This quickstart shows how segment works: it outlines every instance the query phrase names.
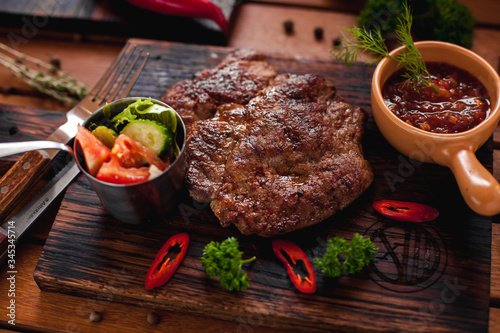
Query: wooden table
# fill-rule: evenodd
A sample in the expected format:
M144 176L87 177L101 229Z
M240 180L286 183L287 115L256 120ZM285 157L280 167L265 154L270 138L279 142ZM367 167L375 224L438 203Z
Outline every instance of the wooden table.
M156 311L162 321L156 325L149 324L147 319L152 309L115 303L108 303L55 293L41 292L33 279L32 275L58 208L57 202L45 214L17 247L16 258L18 269L16 284L16 327L9 325L4 314L0 318L0 327L16 331L123 332L161 331L226 332L245 330L264 332L277 332L273 329L207 318L200 319L184 314ZM332 40L339 36L339 26L350 26L354 24L357 11L364 1L349 2L320 0L254 0L242 4L236 13L227 43L231 47L260 49L265 52L293 54L300 58L329 59ZM63 69L90 86L94 85L124 45L125 38L77 35L58 32L39 31L38 35L19 47L21 51L45 60L55 56L60 59ZM496 68L500 66L500 10L497 0L465 1L472 9L479 23L475 31L475 42L472 49L482 56ZM0 71L0 103L66 112L68 107L34 91L2 67ZM500 332L500 259L500 225L493 223L492 239L490 332ZM500 129L494 134L494 175L500 181ZM295 22L295 33L291 35L284 34L282 23L289 19ZM10 287L5 277L6 268L2 267L1 272L0 289L2 294ZM313 30L317 27L323 27L325 34L323 40L315 40ZM94 311L100 312L103 318L98 322L90 322L89 315ZM6 309L8 299L3 295L0 299L0 308ZM8 30L4 30L0 42L8 42Z

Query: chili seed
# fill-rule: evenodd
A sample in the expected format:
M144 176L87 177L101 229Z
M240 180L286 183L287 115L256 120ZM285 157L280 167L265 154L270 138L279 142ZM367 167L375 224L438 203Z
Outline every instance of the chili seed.
M102 320L102 316L101 313L93 311L94 312L91 312L89 316L89 320L92 322L100 322Z
M324 35L324 31L322 27L316 27L314 30L314 35L316 40L322 40Z
M148 323L152 325L156 325L160 323L160 318L158 314L154 312L150 312L149 314L148 312L147 319Z
M283 22L283 26L287 34L292 34L294 31L294 22L291 20L287 20Z

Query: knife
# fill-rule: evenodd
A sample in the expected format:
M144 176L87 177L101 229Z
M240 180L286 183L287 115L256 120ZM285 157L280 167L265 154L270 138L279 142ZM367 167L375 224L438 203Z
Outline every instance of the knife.
M66 187L79 172L76 162L72 158L68 164L67 158L64 164L56 163L57 150L48 151L33 155L33 160L26 162L26 154L13 166L14 172L7 172L11 177L3 177L0 181L0 202L13 202L27 191L27 186L22 184L13 174L32 174L29 178L32 181L39 179L41 175L52 169L55 174L54 178L26 205L17 213L0 225L0 266L8 254L9 250L14 247L17 240L49 205ZM91 115L90 108L94 109L104 104L105 101L114 99L118 96L127 96L145 65L149 56L136 46L127 43L120 54L106 72L89 95L66 114L67 121L49 136L47 140L68 144L76 134L78 125ZM122 92L123 85L137 63L138 65L128 83ZM2 219L6 215L7 209L3 207L3 212ZM15 200L5 199L11 196L15 197ZM50 164L53 168L46 168Z
M7 262L9 270L15 270L15 246L19 239L28 229L31 225L45 210L50 204L70 183L79 173L77 162L73 159L68 163L33 197L22 210L12 216L0 225L0 265L2 265L9 255Z

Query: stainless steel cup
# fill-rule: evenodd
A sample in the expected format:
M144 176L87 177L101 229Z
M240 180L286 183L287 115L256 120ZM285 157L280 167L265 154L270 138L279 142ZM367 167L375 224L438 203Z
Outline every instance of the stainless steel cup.
M180 154L167 170L157 177L144 182L128 185L114 184L101 181L92 176L87 172L82 151L79 145L74 147L75 158L80 169L89 181L96 192L106 210L116 219L124 222L136 224L159 219L165 217L176 202L176 195L182 188L184 182L185 168L185 148L186 128L181 118L176 112L177 120L177 143L180 149ZM123 110L130 104L136 101L140 97L130 97L112 102L110 105L112 117ZM102 107L91 115L82 125L87 128L93 123L101 124L104 119ZM152 99L152 102L168 107L165 103Z

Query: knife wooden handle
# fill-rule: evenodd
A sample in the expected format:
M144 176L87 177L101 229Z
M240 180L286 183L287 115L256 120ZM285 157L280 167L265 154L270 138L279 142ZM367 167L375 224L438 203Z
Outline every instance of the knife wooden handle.
M6 172L0 180L0 218L4 219L6 214L10 211L21 196L41 174L50 161L50 158L39 151L35 150L26 153Z

